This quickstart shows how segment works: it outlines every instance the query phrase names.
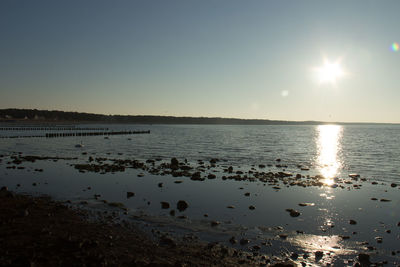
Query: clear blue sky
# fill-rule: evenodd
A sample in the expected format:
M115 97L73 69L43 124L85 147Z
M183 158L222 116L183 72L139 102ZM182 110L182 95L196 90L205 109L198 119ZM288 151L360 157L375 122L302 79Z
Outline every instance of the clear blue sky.
M1 0L0 5L0 108L30 108L114 114L133 114L226 117L295 120L352 121L369 122L400 122L400 51L395 52L390 49L393 42L400 43L400 1L290 1L180 0L139 1L99 0L37 1ZM318 83L314 69L322 66L324 57L333 62L340 59L340 65L345 74L333 83Z

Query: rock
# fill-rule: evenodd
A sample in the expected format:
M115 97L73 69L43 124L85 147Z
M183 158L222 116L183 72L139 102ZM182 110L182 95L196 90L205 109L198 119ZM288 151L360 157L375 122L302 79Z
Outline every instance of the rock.
M397 187L397 184L396 183L392 183L391 186L391 187L395 188L393 187Z
M179 165L179 161L175 158L171 158L171 163L169 164L174 165Z
M210 161L211 164L215 164L220 160L216 158L212 158Z
M171 210L169 214L172 216L175 216L175 210Z
M381 202L390 202L392 200L386 199L380 199Z
M160 243L158 243L162 246L175 247L177 246L176 242L171 238L167 236L163 236L162 238L161 236Z
M158 187L161 187L159 188L163 187L163 183L161 182L162 183L158 183Z
M183 200L179 200L177 204L177 209L181 212L187 209L188 208L188 204L187 202Z
M170 208L170 204L167 202L160 202L161 204L161 208L164 209L169 209Z
M230 243L232 244L236 244L237 242L237 241L233 235L229 240Z
M243 238L240 240L240 245L245 245L251 242L247 239Z
M192 174L191 179L191 180L195 180L200 181L205 180L201 178L201 174L200 172L196 172Z
M208 179L215 179L216 177L217 176L213 174L209 174L208 177Z
M211 224L212 228L213 227L220 225L220 222L218 221L212 221Z
M263 164L261 164L260 163L259 168L265 168L267 166Z
M144 173L140 173L136 176L140 177L144 177Z
M371 198L371 200L375 201L379 199L376 198Z
M127 198L129 198L134 197L135 193L133 192L127 192L126 194Z
M300 216L301 213L293 209L286 209L287 213L288 211L291 217L296 217Z
M351 219L350 221L349 219L349 224L354 225L358 223L356 221Z
M251 206L249 206L250 211L251 210L255 210L255 208L252 204Z
M312 203L299 203L298 205L303 207L308 206L313 206L316 204Z
M247 192L243 195L248 196L250 196L250 194L251 193Z
M277 158L276 161L279 162L282 160L279 158Z
M323 252L321 251L316 251L315 253L315 257L316 261L317 261L323 257Z
M399 228L400 226L400 220L397 225Z
M358 260L364 267L364 265L369 266L370 264L370 257L369 255L364 253L360 253L358 256Z
M354 173L352 173L348 175L350 178L359 178L360 176L361 175Z

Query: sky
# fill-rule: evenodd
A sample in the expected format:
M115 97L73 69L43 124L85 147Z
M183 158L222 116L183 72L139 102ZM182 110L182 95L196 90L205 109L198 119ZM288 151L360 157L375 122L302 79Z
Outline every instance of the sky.
M354 1L228 0L144 0L140 1L108 0L31 1L1 0L0 8L0 108L29 108L109 114L221 117L250 119L339 121L346 122L383 122L400 123L400 51L396 51L396 43L400 43L400 1L360 1Z

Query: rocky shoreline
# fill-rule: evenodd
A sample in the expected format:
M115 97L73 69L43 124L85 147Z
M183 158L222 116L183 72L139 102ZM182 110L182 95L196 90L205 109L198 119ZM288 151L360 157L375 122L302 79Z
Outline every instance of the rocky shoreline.
M46 196L36 197L14 193L3 187L0 192L0 266L7 266L263 266L267 265L278 266L297 266L292 262L284 262L276 257L272 259L265 256L256 256L214 243L205 243L195 240L186 239L179 240L167 235L159 237L156 241L150 238L131 224L123 224L105 220L90 221L87 212L82 210L69 207Z

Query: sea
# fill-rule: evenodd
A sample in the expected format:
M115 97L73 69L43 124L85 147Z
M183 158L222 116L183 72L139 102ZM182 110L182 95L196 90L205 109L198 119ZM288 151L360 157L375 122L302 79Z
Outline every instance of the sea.
M371 262L400 265L400 125L393 124L317 125L187 125L73 124L45 126L0 125L0 185L9 187L13 191L35 195L45 194L75 206L96 211L111 211L123 220L130 220L149 232L167 233L177 237L192 235L203 241L216 242L261 255L283 255L298 263L302 262L310 266L332 264L336 266L352 266L360 253L370 254ZM78 164L111 164L117 160L142 162L145 167L108 171L89 171L76 168ZM171 158L191 168L190 172L200 171L200 179L163 171L155 172L154 168L161 169L171 163ZM45 137L48 133L97 132L151 131L145 134L127 134L56 137ZM36 156L37 160L14 164L13 160L25 156ZM188 206L182 210L177 207L179 201L184 201Z

